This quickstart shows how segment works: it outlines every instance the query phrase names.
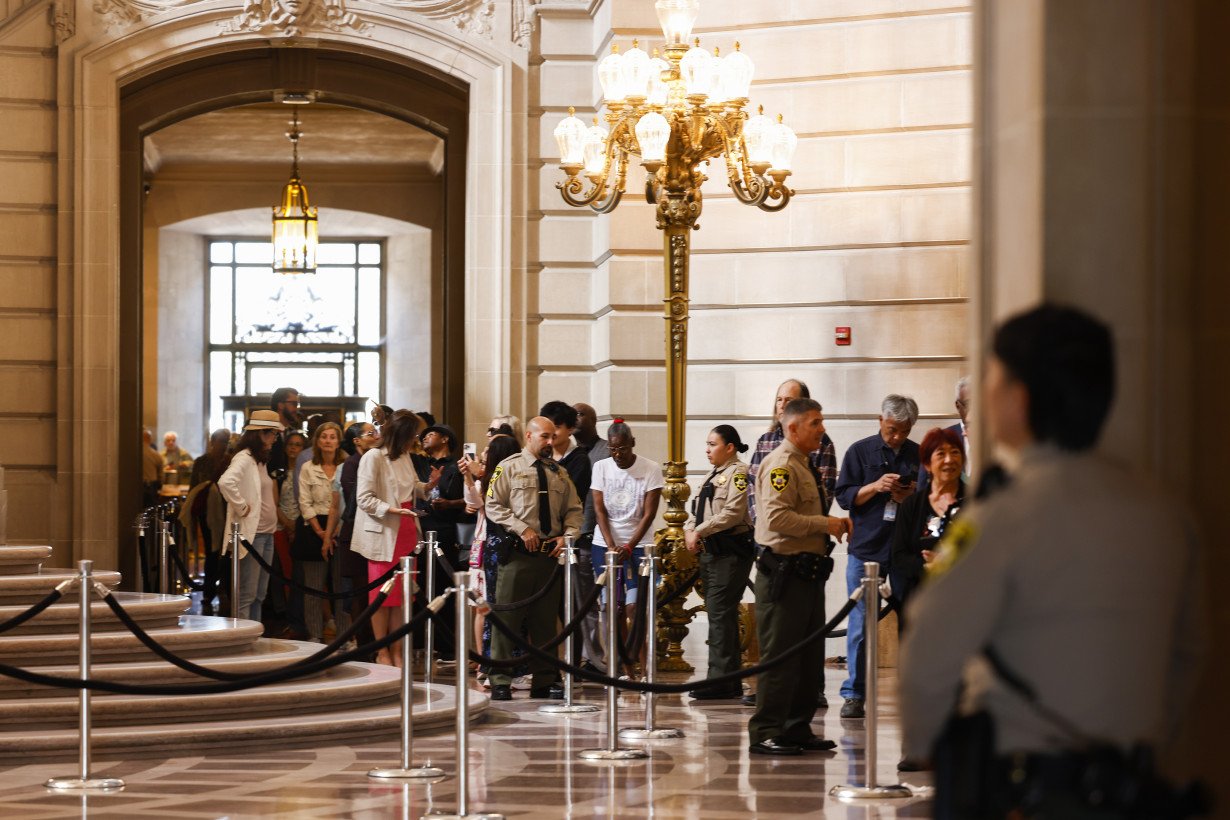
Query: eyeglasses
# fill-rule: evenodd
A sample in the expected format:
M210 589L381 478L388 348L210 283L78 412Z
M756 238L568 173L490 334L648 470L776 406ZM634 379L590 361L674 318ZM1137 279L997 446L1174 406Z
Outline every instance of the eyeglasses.
M359 434L359 437L366 438L373 438L378 436L380 434L374 430Z

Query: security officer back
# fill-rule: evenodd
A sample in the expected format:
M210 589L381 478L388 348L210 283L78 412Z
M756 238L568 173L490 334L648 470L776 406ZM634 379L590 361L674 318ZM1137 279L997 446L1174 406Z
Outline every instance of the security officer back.
M566 535L577 536L583 517L582 503L567 473L553 460L539 458L529 447L503 461L496 467L489 485L485 511L489 526L493 523L511 535L522 536L533 530L543 544L533 553L521 546L512 550L497 576L495 599L498 603L516 602L534 595L549 581L558 562L550 554L555 545L549 541ZM539 646L553 637L560 604L560 590L558 586L530 606L497 615L517 634L527 625L529 641ZM558 676L553 667L543 661L531 660L532 694L541 697ZM513 645L501 630L495 630L492 636L492 658L511 659ZM489 677L493 687L510 685L512 677L496 669Z
M762 657L774 658L820 628L825 621L824 583L832 567L825 553L826 536L830 533L830 520L823 512L821 493L808 463L808 454L788 437L762 461L756 480L758 510L754 540L767 549L759 561L755 587L757 625ZM810 725L817 708L823 672L823 642L816 641L783 664L758 676L755 712L748 725L752 752L771 754L798 754L802 749L822 750L834 745L813 735ZM815 402L797 398L794 402Z

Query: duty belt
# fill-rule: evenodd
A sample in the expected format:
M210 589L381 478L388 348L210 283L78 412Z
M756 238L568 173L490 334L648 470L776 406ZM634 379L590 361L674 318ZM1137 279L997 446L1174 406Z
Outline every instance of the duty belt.
M787 577L794 577L807 582L823 584L831 574L834 564L830 557L814 553L800 553L782 556L773 552L771 548L765 547L756 562L759 570L769 576L769 601L779 600Z

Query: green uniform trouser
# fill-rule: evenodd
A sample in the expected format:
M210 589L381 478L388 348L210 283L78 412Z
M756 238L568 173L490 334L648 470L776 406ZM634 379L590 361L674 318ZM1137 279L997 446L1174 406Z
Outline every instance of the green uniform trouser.
M817 640L779 666L758 676L755 712L749 722L749 739L753 745L768 739L779 737L795 743L806 741L814 735L810 725L817 709L823 676L824 641ZM755 584L757 627L761 659L776 658L789 648L817 630L825 623L824 586L822 580L806 581L790 575L786 578L779 599L768 601L770 575L758 571Z
M708 678L737 672L741 667L741 656L739 636L739 607L754 562L751 556L744 558L732 553L716 556L704 551L699 558L702 580L705 593L704 602L709 624L708 641Z
M541 590L551 578L559 561L544 554L530 554L514 551L508 564L502 566L498 569L495 598L497 604L513 603L530 597ZM561 584L555 583L547 594L531 605L507 612L493 612L487 617L500 618L514 634L521 634L524 623L528 633L529 642L537 646L545 644L557 634L556 625L561 602ZM530 656L526 658L532 677L532 688L545 687L559 680L558 671L548 663ZM492 659L507 660L513 657L514 643L500 630L493 627L491 643ZM493 669L489 678L492 685L510 685L512 679L506 670Z

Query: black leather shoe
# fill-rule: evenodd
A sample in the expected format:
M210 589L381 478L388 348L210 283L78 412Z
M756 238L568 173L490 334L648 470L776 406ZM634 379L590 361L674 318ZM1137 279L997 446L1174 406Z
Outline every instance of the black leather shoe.
M827 709L829 705L826 695L822 691L819 695L817 705L817 709Z
M492 701L512 701L511 685L492 685L490 697Z
M830 751L836 748L837 744L833 741L816 736L815 735L798 745L805 751Z
M738 699L742 698L742 688L717 688L710 687L690 691L689 696L694 700L725 700Z
M529 695L533 699L545 699L564 700L564 692L562 684L556 683L548 686L532 688Z
M741 700L742 705L754 707L756 704L756 697L755 693L744 694Z
M865 717L864 703L863 700L855 698L846 698L840 711L840 717L844 719L859 719Z
M897 765L898 772L919 772L930 771L932 767L926 762L903 757Z
M750 746L749 751L754 754L775 755L785 756L792 755L799 755L803 752L801 747L780 738L770 738Z

